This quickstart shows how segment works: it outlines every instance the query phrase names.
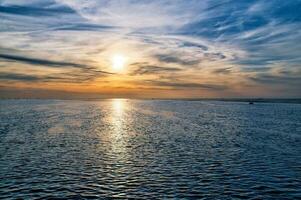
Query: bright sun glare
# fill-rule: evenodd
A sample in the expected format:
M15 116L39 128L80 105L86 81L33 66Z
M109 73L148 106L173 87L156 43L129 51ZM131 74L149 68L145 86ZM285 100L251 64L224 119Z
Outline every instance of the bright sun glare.
M120 71L124 69L125 65L126 59L123 55L117 54L113 56L112 59L112 68L116 71Z

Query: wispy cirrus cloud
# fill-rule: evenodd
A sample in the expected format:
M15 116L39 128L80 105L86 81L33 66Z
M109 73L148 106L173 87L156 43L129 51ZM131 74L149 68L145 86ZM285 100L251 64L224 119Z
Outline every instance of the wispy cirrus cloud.
M5 60L17 62L21 62L33 65L37 65L51 67L67 67L84 68L88 66L82 64L74 63L59 61L53 61L45 59L32 58L23 56L14 55L4 54L0 54L0 60Z
M152 80L148 80L144 83L151 85L163 87L169 87L173 89L188 89L186 88L194 89L198 89L213 90L218 91L227 89L227 86L223 85L211 84L204 84L192 82L174 81L176 80L170 81L162 81Z
M91 74L89 76L85 76L79 75L75 73L54 74L45 75L31 74L19 73L7 72L4 72L0 73L0 80L3 80L11 82L19 81L33 83L38 83L36 82L43 83L57 83L55 82L64 83L83 83L95 80L95 76Z
M17 5L8 5L6 6L0 6L0 12L3 14L8 14L24 16L28 16L33 17L38 16L38 17L42 16L47 17L51 16L53 17L57 15L58 14L73 14L75 11L68 7L62 7L64 6L56 7L39 7L29 6L23 5L25 6Z
M166 0L156 1L140 0L142 1L125 0L121 1L117 0L105 0L101 1L93 0L89 1L81 0L58 0L57 3L62 3L72 8L77 11L79 15L88 20L93 22L102 24L128 28L143 28L178 27L198 19L199 12L204 9L207 5L206 1L201 2L196 0L185 1L179 0L170 1Z
M2 79L1 84L5 84L8 79L21 82L52 82L57 75L56 81L63 82L67 80L78 81L79 85L83 82L93 85L98 84L100 88L106 87L103 82L115 84L114 80L118 79L120 84L126 83L128 79L138 78L141 87L149 87L152 83L156 88L165 87L182 90L189 88L214 91L216 96L229 94L244 95L253 95L257 92L275 94L301 95L296 89L300 79L301 47L301 19L300 8L301 4L300 0L285 1L277 0L273 1L261 0L240 1L234 0L156 0L152 1L144 0L139 1L133 0L89 0L1 0L0 5L0 46L0 71ZM117 75L110 72L110 55L122 52L128 57L128 69L126 73ZM60 68L60 74L49 72L49 76L40 74L43 67L54 68ZM30 74L24 71L23 65L32 66L36 69ZM97 78L106 74L106 79L102 81ZM158 80L166 75L170 79ZM12 73L15 69L20 69L17 74ZM254 92L250 92L249 86L253 88ZM280 84L281 90L276 89Z
M134 66L136 68L130 73L133 75L156 75L164 73L166 73L171 72L169 73L181 72L182 70L181 68L171 67L164 67L160 66L152 65L146 62L142 63L134 63L130 66Z

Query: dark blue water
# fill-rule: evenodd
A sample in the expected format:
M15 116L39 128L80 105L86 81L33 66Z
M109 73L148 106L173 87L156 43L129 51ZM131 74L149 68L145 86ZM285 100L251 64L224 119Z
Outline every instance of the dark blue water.
M236 102L192 101L148 101L126 100L86 101L24 100L0 100L0 199L24 199L55 198L78 199L117 198L160 199L164 198L187 199L301 199L301 104L282 104L256 103L252 105Z

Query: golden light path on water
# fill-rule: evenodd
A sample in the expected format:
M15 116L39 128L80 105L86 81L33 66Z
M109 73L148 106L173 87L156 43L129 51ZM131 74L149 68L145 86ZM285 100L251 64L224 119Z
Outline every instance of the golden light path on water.
M130 120L129 117L126 112L127 108L127 101L124 99L112 99L111 102L111 113L110 122L112 126L111 134L110 137L112 146L112 151L116 153L120 153L120 156L124 156L126 154L125 150L126 150L127 141L129 124Z

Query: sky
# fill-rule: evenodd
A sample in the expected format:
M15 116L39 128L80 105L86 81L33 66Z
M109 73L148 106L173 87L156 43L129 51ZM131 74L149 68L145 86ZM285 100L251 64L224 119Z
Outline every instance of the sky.
M0 98L259 98L290 98L301 97L301 0L136 0L0 0Z

